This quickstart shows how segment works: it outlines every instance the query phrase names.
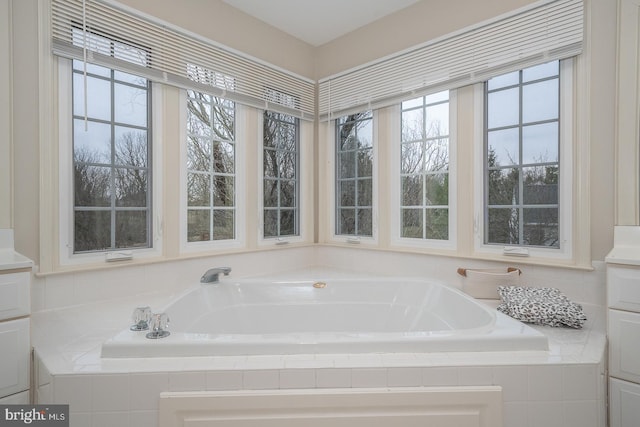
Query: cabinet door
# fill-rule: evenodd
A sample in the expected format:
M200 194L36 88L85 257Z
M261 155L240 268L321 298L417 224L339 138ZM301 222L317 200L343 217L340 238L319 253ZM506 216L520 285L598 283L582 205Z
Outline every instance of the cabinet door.
M0 398L29 389L29 365L30 353L29 328L30 322L28 318L4 322L0 322L0 365Z
M10 273L0 274L0 320L27 315L30 313L30 272L18 272Z
M640 313L627 312L616 310L609 310L610 357L610 376L623 379L629 381L640 383Z
M640 419L640 385L616 379L610 379L610 427L637 427Z
M628 311L640 312L640 269L636 266L625 266L609 264L607 267L607 287L608 307Z

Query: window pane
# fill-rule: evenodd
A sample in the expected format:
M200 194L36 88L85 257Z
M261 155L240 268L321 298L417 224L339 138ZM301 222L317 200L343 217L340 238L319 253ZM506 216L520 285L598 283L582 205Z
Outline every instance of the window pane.
M427 205L448 206L448 174L432 174L426 176L426 197L425 204Z
M76 163L74 167L74 187L75 191L74 202L74 206L83 207L106 207L111 206L111 168L107 167L92 166Z
M489 195L489 205L510 205L519 203L519 174L518 169L501 169L489 171L488 193Z
M355 181L350 180L348 181L341 181L339 184L339 200L340 206L355 206L355 200L356 202L355 193Z
M558 230L558 208L524 208L524 244L535 246L559 247Z
M188 173L187 178L187 202L188 206L206 207L210 206L210 196L211 192L210 183L210 174L192 173Z
M280 225L280 236L284 236L297 235L296 224L297 223L296 216L296 211L292 210L281 210L280 218L281 216Z
M559 204L558 189L558 170L557 166L540 166L538 167L523 168L523 179L524 183L523 188L523 203L527 205L536 204Z
M519 216L518 209L514 208L490 208L488 211L488 241L492 243L505 244L519 244Z
M263 228L264 237L274 237L278 236L278 210L265 210L264 213L264 230Z
M492 129L500 127L516 125L519 123L519 92L518 88L513 88L490 93L488 95L488 128Z
M86 121L86 131L84 120L74 119L74 162L111 164L111 127L109 124Z
M522 113L523 117L523 123L529 123L559 118L558 117L559 102L558 99L559 95L558 86L559 82L557 78L552 80L544 81L523 86L523 109Z
M279 194L278 185L278 180L271 180L265 179L263 183L264 188L263 193L263 203L264 207L277 207L279 203L278 198Z
M296 179L296 157L297 157L295 152L280 152L277 157L279 164L279 174L280 178L285 179Z
M364 209L357 209L358 215L358 227L357 234L365 236L372 236L372 209L368 208Z
M187 133L190 135L195 135L208 138L212 138L211 117L211 106L207 103L197 100L199 99L189 98L187 104L189 113L187 119Z
M401 146L401 163L402 161L401 169L401 173L405 174L423 172L424 168L423 162L424 160L424 144L421 142L414 142L410 143L403 143Z
M210 209L205 210L187 210L187 239L189 242L206 241L211 240L210 229Z
M115 121L119 123L141 126L146 126L147 120L147 93L146 88L135 87L116 83L114 87Z
M187 140L187 167L189 170L202 171L210 171L211 167L212 151L212 143L209 139L192 137L190 136Z
M445 103L426 107L426 119L425 126L426 132L426 137L429 138L445 136L449 135L449 103Z
M234 196L235 192L234 185L234 177L230 176L213 175L213 206L220 207L220 206L233 207L235 198Z
M488 132L488 166L493 167L513 165L519 164L519 132L518 128L513 128Z
M280 184L280 207L296 207L296 181L290 180L282 180Z
M450 91L447 90L443 91L425 96L425 104L431 104L446 101L450 100L449 99L449 92Z
M401 202L402 206L422 206L423 202L423 182L422 175L415 175L413 176L406 176L401 178L402 182L402 195Z
M234 144L227 142L214 142L213 156L214 168L214 173L234 174L235 170L235 148Z
M372 206L372 179L359 179L357 182L357 206Z
M235 235L234 218L234 211L230 210L215 210L214 208L213 213L214 217L213 221L214 225L214 236L213 240L229 240L233 239Z
M356 211L355 209L348 209L343 208L339 209L339 217L337 234L350 235L356 235L356 229L355 225L356 217L355 215Z
M74 215L74 248L75 252L84 252L89 251L102 250L111 248L111 212L107 211L76 211Z
M426 230L426 239L447 240L448 238L448 209L426 209L426 222L425 226Z
M522 160L524 164L558 162L559 158L558 153L559 148L558 139L559 135L558 128L558 122L552 122L543 124L527 126L523 126L522 130L523 134L523 158Z
M402 114L402 142L421 140L424 139L424 122L423 109L416 109L414 110L404 111Z
M122 165L126 165L140 167L146 167L148 154L147 139L147 131L128 127L114 126L115 142L115 164Z
M425 160L424 171L429 172L444 171L448 170L449 156L449 146L448 139L436 140L428 141L425 151Z
M371 177L373 172L372 170L373 166L373 153L372 149L367 149L358 152L358 177Z
M402 209L402 222L401 237L410 238L423 238L423 213L422 209Z
M358 145L359 148L365 148L372 147L373 143L373 131L372 120L371 119L363 121L360 121L357 129Z
M235 122L235 110L233 109L224 107L223 100L216 98L213 107L213 127L216 139L225 140L234 140Z
M87 107L87 115L89 118L108 121L111 121L111 83L107 80L88 76L86 81L88 96L86 97ZM85 106L84 77L82 74L74 73L73 78L73 114L77 117L85 116Z
M121 207L145 207L147 203L148 176L145 170L125 168L115 168L115 184L116 206Z
M269 149L265 149L263 152L263 171L264 177L275 178L279 177L279 169L277 159L277 151Z
M559 61L553 61L548 63L528 68L523 70L523 82L527 82L544 78L552 77L558 75L559 71Z
M511 73L498 76L493 78L488 81L488 89L491 90L498 89L504 87L516 85L519 83L519 70Z
M147 235L148 225L146 211L116 211L116 248L137 248L148 247Z

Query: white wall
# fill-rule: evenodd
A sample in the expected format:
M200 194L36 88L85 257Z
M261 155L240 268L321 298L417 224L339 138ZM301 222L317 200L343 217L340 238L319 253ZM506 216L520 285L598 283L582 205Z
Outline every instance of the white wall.
M0 229L12 228L12 183L11 128L11 49L10 38L11 34L10 19L10 0L0 0Z

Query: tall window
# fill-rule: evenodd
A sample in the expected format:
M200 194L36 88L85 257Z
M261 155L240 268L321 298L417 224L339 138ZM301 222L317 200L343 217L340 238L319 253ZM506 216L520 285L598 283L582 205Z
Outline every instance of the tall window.
M401 231L400 235L404 238L443 240L449 240L449 91L443 91L438 93L409 100L402 103L401 118Z
M132 248L145 248L151 246L151 197L150 84L147 79L96 65L86 64L86 80L84 74L85 64L81 61L74 60L72 77L73 103L73 143L74 229L73 248L74 253ZM93 38L102 48L116 53L120 48L131 52L133 48L113 43L106 39Z
M368 111L349 115L339 118L336 123L336 235L367 236L372 236L373 137L372 113Z
M195 91L189 90L187 96L187 242L222 240L231 240L235 238L235 214L236 210L235 189L236 184L235 169L235 106L233 102Z
M263 234L265 238L299 235L299 119L289 115L265 110L263 126Z
M559 61L547 63L493 78L485 84L485 244L522 245L559 248L559 182L560 88Z

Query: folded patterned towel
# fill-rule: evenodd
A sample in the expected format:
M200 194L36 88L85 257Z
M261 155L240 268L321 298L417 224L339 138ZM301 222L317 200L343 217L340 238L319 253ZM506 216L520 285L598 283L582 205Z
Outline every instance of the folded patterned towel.
M542 287L543 288L511 286L498 286L498 293L503 301L497 309L506 314L521 321L540 325L557 326L565 325L574 328L581 328L587 319L580 304L571 301L562 293L558 289Z

